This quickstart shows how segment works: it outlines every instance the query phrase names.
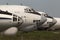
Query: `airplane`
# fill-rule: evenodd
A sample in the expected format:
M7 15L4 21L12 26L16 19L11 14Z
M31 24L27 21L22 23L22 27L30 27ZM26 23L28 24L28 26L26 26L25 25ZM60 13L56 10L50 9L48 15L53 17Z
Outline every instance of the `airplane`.
M15 34L19 31L27 32L36 30L37 29L37 25L41 26L39 25L41 25L47 20L45 16L40 14L37 12L32 8L28 6L14 5L0 5L0 32L5 35L14 35Z
M0 5L0 32L5 35L14 35L15 34L19 31L27 32L34 31L38 29L51 29L49 28L53 29L56 28L60 28L59 25L60 27L59 19L60 21L60 18L58 18L52 17L46 14L46 12L44 15L44 12L38 12L36 11L32 8L28 6L14 5Z
M39 30L56 30L60 29L60 18L54 17L49 16L47 13L43 12L36 11L42 15L43 14L47 19L43 24L38 27Z

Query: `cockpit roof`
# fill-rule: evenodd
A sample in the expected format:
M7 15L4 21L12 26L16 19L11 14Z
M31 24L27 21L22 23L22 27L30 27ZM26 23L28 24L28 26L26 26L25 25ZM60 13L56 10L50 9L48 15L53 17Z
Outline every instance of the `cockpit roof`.
M29 6L17 5L0 5L0 7L21 7L25 8Z
M5 11L7 11L14 14L18 14L22 12L29 13L33 14L40 15L38 12L34 12L36 11L32 8L28 6L24 6L18 5L0 5L0 10ZM27 12L24 11L27 9Z
M0 10L7 11L8 9L9 12L16 11L20 11L24 12L25 7L26 8L31 8L29 6L25 6L17 5L0 5Z

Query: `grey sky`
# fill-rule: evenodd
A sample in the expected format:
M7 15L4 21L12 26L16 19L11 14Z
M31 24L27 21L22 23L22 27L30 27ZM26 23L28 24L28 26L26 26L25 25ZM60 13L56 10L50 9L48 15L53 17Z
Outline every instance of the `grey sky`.
M0 4L6 4L8 1L8 3L14 5L12 4L16 5L20 5L18 4L23 3L23 5L25 5L30 6L36 10L43 11L47 12L50 16L60 17L60 0L0 0Z

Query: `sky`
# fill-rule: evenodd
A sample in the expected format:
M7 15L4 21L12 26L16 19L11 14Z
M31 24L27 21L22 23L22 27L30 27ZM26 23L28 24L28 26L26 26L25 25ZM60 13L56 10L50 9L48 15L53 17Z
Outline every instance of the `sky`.
M60 17L60 0L0 0L0 5L5 5L7 3L10 5L20 5L21 4L32 7L34 9L39 11L43 11L47 13L49 15L55 17Z

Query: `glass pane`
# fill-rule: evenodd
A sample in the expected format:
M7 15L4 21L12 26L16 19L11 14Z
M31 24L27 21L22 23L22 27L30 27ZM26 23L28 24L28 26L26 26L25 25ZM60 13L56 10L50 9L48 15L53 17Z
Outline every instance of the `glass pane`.
M13 17L13 21L17 21L17 18Z

